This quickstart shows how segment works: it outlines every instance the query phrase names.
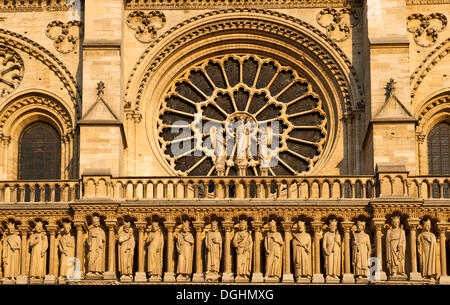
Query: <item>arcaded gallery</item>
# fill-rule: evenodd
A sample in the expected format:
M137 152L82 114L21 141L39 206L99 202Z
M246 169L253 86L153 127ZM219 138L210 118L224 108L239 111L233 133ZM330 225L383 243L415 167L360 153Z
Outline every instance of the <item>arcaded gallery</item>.
M450 255L450 0L26 0L1 0L0 5L0 275L1 284L83 284L234 283L351 284L450 284L447 267Z

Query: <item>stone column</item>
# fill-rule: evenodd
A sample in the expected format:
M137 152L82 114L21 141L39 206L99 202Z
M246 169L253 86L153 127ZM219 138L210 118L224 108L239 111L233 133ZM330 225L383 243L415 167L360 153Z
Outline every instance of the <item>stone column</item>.
M252 221L252 226L254 230L254 268L251 281L254 282L263 282L264 280L263 275L261 271L261 255L260 250L261 248L260 243L262 239L261 234L261 228L264 222L260 221Z
M23 225L23 224L18 226L21 236L21 268L20 275L17 277L16 284L28 284L28 277L26 273L27 259L27 237L29 230L29 226L27 225Z
M441 270L441 274L439 279L439 283L442 284L450 284L450 276L447 275L447 268L446 247L446 231L448 224L446 223L439 222L437 225L439 231L440 247Z
M381 231L385 223L385 218L375 218L372 220L373 228L374 226L376 233L375 231L376 240L375 238L376 248L376 257L378 258L377 269L375 273L375 280L382 281L386 281L387 279L386 273L383 270L383 266L382 245L382 231Z
M354 222L348 221L342 221L341 225L344 231L344 272L342 282L345 283L355 283L355 280L354 275L351 271L351 257L352 257L350 244L350 233L353 223Z
M324 283L324 277L320 269L320 242L322 230L322 225L323 225L321 221L315 221L311 223L314 231L313 241L314 245L313 261L314 263L313 267L314 271L312 281L312 283Z
M83 231L85 227L85 223L84 221L74 220L73 223L75 225L77 233L76 236L76 256L77 260L75 264L75 267L74 278L79 279L81 279L83 274L84 257L83 254L84 247L83 246Z
M147 222L143 221L139 221L135 222L136 227L138 230L138 269L135 275L134 281L137 282L146 282L147 280L146 274L144 268L145 257L144 250L145 245L144 236L144 231L147 227Z
M49 268L48 273L45 278L44 280L44 284L52 284L56 283L55 264L55 254L56 256L55 239L56 231L59 227L55 224L54 223L47 225L46 228L49 233L50 237L49 246Z
M222 277L222 282L233 282L234 280L234 276L231 270L231 241L230 234L234 224L232 220L226 220L222 222L222 225L225 231L224 246L223 256L224 258L224 271Z
M105 271L104 278L105 279L109 280L113 280L117 279L116 272L116 261L115 256L116 242L115 231L117 227L117 220L113 219L108 219L104 222L108 228L108 269L106 273Z
M407 223L408 226L410 230L409 232L410 234L410 246L411 266L411 270L409 276L409 280L414 281L418 281L422 280L422 276L421 275L417 270L417 249L416 242L417 244L416 233L416 229L420 222L420 219L416 218L408 218Z
M291 229L293 224L292 222L284 221L282 224L284 232L284 247L285 257L283 269L284 270L282 278L282 282L294 282L294 277L292 273L291 272L291 239Z
M204 221L196 221L192 223L194 227L196 232L195 239L195 272L193 275L192 281L195 282L204 282L203 268L202 249L202 236L201 234L203 230L204 225Z
M167 270L164 274L164 282L175 282L175 278L174 265L175 265L174 258L174 236L173 236L175 225L176 227L176 222L172 221L165 221L164 224L168 232L167 241L167 245L166 262Z

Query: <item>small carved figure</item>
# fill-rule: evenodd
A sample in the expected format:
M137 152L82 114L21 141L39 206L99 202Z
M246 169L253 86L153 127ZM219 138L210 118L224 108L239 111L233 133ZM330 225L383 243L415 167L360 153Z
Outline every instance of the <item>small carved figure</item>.
M150 279L155 280L161 280L162 278L163 257L164 237L158 222L152 222L152 231L148 235L146 242L148 249L147 260L148 274Z
M133 270L133 264L135 244L135 240L133 230L130 222L124 222L123 229L120 233L118 237L119 251L119 271L121 275L121 280L132 280Z
M234 235L233 240L233 245L236 249L236 280L243 280L245 281L249 279L251 271L252 255L253 240L251 234L247 229L248 225L246 220L241 220L239 224L239 231Z
M282 265L282 259L283 247L282 249L284 243L281 234L277 230L275 219L269 222L269 232L266 234L264 246L265 246L266 262L266 275L265 273L266 279L272 279L277 281L281 279Z
M63 229L60 236L58 245L58 249L60 253L60 275L59 273L60 280L64 280L67 278L69 271L71 267L70 265L70 261L75 255L75 239L71 232L72 226L70 222L63 222Z
M293 252L294 270L297 281L303 278L310 279L312 275L312 270L311 266L312 262L311 257L311 236L306 231L306 227L303 221L299 220L297 223L297 228L298 232L293 233L293 238L292 242Z
M91 275L95 275L100 276L104 273L105 263L105 256L104 252L105 248L105 242L106 238L104 230L100 226L100 218L97 216L93 216L93 227L89 231L87 240L88 252L87 259L88 257L88 272L87 276Z
M30 241L29 245L31 250L30 261L30 270L29 274L31 279L44 279L46 272L46 254L48 247L48 239L46 234L43 228L43 223L40 221L36 221L35 231L30 237Z
M406 277L405 270L405 261L406 241L406 237L404 229L400 225L400 218L397 216L392 218L391 228L387 231L386 238L386 257L388 270L390 277Z
M193 235L190 232L190 225L189 221L185 221L182 226L182 230L178 233L176 245L177 250L178 254L177 275L177 281L185 281L189 280L192 272L193 251L194 241Z
M357 221L357 228L355 233L353 230L353 256L352 258L354 274L358 279L362 279L367 278L370 266L369 265L369 260L371 251L371 247L370 238L368 234L364 232L365 228L365 221Z
M327 277L327 280L338 280L341 273L341 237L337 229L338 220L330 220L329 225L329 230L324 234L323 241L323 248L325 269L325 273Z
M421 234L419 234L417 241L417 249L419 256L420 269L422 274L423 278L428 279L436 279L437 272L436 271L436 239L435 235L431 231L431 222L429 219L423 222L423 230Z
M211 221L211 229L206 235L205 239L206 251L207 249L206 260L207 270L205 276L205 281L218 281L220 277L219 270L220 272L220 265L222 254L222 237L218 229L218 221Z
M4 279L11 280L15 280L20 274L20 263L21 243L21 239L17 231L13 222L9 222L7 226L9 231L3 240L2 249L3 267L4 275Z

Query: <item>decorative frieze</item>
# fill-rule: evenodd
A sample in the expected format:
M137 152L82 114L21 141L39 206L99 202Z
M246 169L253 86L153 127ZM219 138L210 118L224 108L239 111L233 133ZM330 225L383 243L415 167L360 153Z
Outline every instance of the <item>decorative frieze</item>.
M7 12L22 12L45 11L43 10L52 11L66 11L74 6L74 0L29 0L25 1L11 0L2 0L0 3L0 12L4 13Z

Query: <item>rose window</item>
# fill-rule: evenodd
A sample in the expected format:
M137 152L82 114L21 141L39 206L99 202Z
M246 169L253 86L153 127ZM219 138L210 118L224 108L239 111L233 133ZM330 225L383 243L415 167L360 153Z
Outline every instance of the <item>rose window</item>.
M253 55L228 55L207 59L188 69L173 82L159 108L157 128L159 145L169 165L180 175L201 176L237 176L294 175L311 170L323 151L327 136L327 115L319 95L315 92L311 83L292 68L282 65L276 60Z

